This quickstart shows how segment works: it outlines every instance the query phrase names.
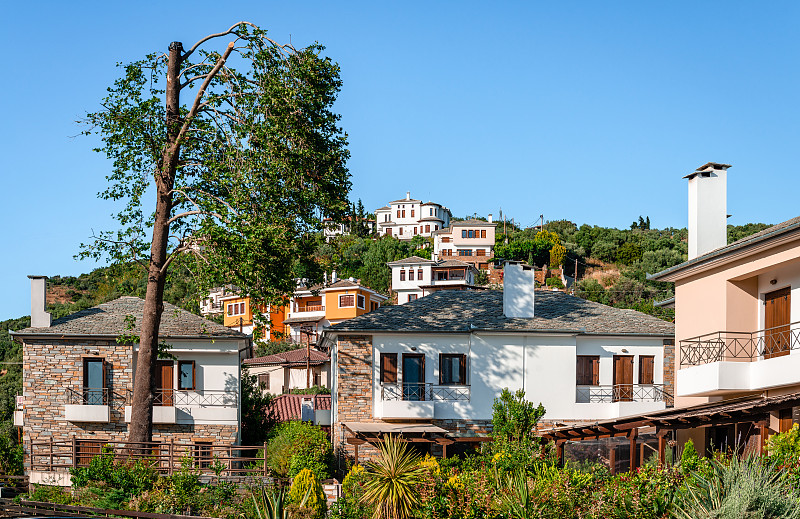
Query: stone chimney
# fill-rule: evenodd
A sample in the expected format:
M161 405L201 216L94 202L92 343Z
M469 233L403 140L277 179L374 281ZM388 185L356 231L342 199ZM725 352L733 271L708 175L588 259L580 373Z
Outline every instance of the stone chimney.
M535 283L534 272L533 267L518 262L506 261L503 266L503 312L506 317L511 318L534 318Z
M727 170L731 165L712 163L707 163L685 177L688 181L688 259L690 260L726 245L727 241Z
M31 282L31 327L38 328L46 328L51 326L51 315L46 310L46 276L42 276L28 275Z
M488 214L487 221L488 219L488 223L493 223L493 216L492 214Z
M406 196L406 200L410 200L411 199L410 196L410 191L407 191Z

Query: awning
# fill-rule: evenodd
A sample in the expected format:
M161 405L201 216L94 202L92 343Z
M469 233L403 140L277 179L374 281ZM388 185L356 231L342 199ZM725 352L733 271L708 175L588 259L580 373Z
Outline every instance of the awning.
M286 319L282 322L285 324L288 324L308 322L318 322L325 318L323 315L318 317L295 317Z

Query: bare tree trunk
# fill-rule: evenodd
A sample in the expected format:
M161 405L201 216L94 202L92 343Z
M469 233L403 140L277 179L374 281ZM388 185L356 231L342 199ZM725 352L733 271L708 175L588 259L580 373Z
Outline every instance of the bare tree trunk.
M129 432L129 442L150 442L152 438L152 409L155 393L155 381L160 322L163 309L163 295L166 277L166 269L162 270L167 260L167 251L169 236L169 221L172 209L174 183L179 156L179 147L178 138L181 126L180 111L180 89L179 76L182 57L182 44L174 41L169 48L166 95L167 136L159 172L156 176L157 198L143 318L141 325L140 342L134 384L134 389Z

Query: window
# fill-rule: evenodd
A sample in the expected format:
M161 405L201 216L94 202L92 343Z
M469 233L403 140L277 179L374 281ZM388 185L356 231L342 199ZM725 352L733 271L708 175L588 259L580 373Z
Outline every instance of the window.
M409 302L416 300L418 297L418 295L416 294L409 294L408 299Z
M388 214L384 214L384 222L388 222L389 220L389 214L387 213Z
M434 214L434 209L432 208L430 208L430 216L433 216Z
M371 311L376 310L379 306L380 305L376 302L372 302L371 300L370 305L370 309Z
M405 218L405 210L402 210L402 217Z
M441 240L442 243L449 243L451 241L450 238L451 237L442 237Z
M417 272L417 279L421 281L423 278L423 271L420 267Z
M415 272L413 268L410 268L408 272L408 277L409 281L413 281L415 278Z
M474 238L475 236L475 231L473 230L468 230L468 238Z
M399 219L401 216L401 211L399 210L397 210L397 218Z
M438 224L435 224L435 230L438 230L439 229Z
M639 356L639 384L654 384L654 356Z
M84 405L106 405L106 383L107 377L105 360L102 358L83 358L83 390L81 403Z
M416 235L418 234L418 228L415 226L413 229L413 234Z
M345 295L339 295L339 307L342 308L351 307L355 306L355 294L347 294Z
M462 230L462 238L466 238L467 236L467 230Z
M458 249L458 255L461 256L472 256L472 250L470 249Z
M397 383L397 353L381 353L380 360L380 380L382 384L393 384Z
M413 209L411 209L410 216L413 218L415 215L415 210Z
M398 234L401 235L403 235L403 228L401 227L400 226Z
M466 356L462 354L440 354L439 365L440 370L439 377L439 381L441 385L466 385Z
M405 281L406 279L406 271L402 269L401 268L399 275L400 282L401 281Z
M358 294L357 297L357 307L361 309L365 309L365 296L363 295Z
M270 373L266 373L262 374L258 374L258 378L259 386L263 389L269 390L270 388Z
M435 274L437 274L437 280L440 281L448 280L448 271L439 271Z
M245 315L245 302L240 302L238 303L230 303L228 306L228 316L241 315Z
M425 233L430 233L430 225L428 224L426 225L425 226Z
M476 256L485 256L485 250L483 249L476 249Z
M188 361L182 360L178 362L178 390L195 390L196 388L195 361Z
M589 356L579 355L577 357L576 380L576 385L599 385L599 356Z
M486 230L481 230L481 238L486 238Z
M194 444L194 454L197 465L200 468L206 468L210 467L212 458L212 447L213 443L209 441L196 441Z
M315 372L313 375L313 385L316 386L321 386L321 376L319 372Z

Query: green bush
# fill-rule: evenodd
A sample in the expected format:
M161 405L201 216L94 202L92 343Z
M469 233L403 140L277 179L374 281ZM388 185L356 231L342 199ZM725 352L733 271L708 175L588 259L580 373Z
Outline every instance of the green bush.
M158 473L154 470L152 461L140 460L132 463L127 461L118 461L109 449L104 448L103 454L92 458L87 467L78 467L70 469L71 477L73 486L78 489L89 486L98 486L93 483L99 482L121 492L126 499L151 489L158 478Z
M281 424L277 427L273 436L267 444L266 461L268 468L276 475L280 477L294 477L304 469L309 469L322 479L326 479L330 477L333 458L331 443L326 434L321 428L304 422L296 421L289 421Z
M309 388L294 388L289 391L290 394L305 394L309 395L330 394L330 389L323 386L313 386Z
M292 504L302 508L309 509L313 518L318 519L322 519L325 515L327 511L327 500L320 482L316 475L310 469L302 469L294 479L290 488L289 495L289 500Z
M375 511L369 506L361 501L365 491L366 475L363 466L359 465L354 465L347 474L342 483L342 494L336 502L331 506L330 517L333 519L370 519Z
M564 285L560 278L556 277L551 277L546 279L546 284L548 287L563 288L564 288Z
M73 500L71 494L65 488L58 486L32 484L27 498L32 501L46 502L60 504L72 504Z

